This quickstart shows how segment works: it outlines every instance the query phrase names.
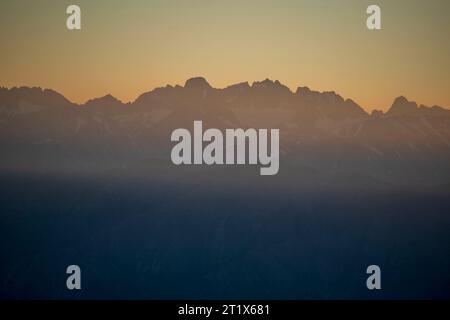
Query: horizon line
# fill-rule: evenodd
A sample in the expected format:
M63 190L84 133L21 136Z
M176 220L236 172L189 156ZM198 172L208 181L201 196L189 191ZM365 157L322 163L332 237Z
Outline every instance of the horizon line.
M419 107L423 106L428 108L439 107L450 111L450 108L434 104L429 106L426 105L413 100L409 100L405 95L401 94L393 98L393 102L389 105L387 110L385 111L379 108L368 109L364 107L351 98L345 98L334 90L327 90L321 91L313 89L307 86L297 86L295 91L278 80L272 80L269 78L260 81L255 80L250 84L249 80L235 83L222 87L213 87L205 77L201 76L188 77L185 81L184 85L176 84L175 85L167 84L164 86L157 86L141 93L133 100L130 100L126 102L116 97L110 92L106 94L89 98L82 103L75 102L70 99L62 92L52 88L35 85L27 85L13 86L9 87L0 85L0 90L3 89L9 90L26 88L27 89L39 89L42 91L52 91L64 97L69 103L82 107L91 101L104 98L109 96L118 101L122 104L127 105L135 103L141 96L159 89L170 88L186 88L187 83L192 80L204 80L211 89L218 90L224 90L233 86L247 84L249 88L253 88L255 84L267 82L287 88L290 94L296 95L299 89L305 89L311 92L323 94L330 93L335 95L341 98L345 101L351 101L355 103L369 115L375 111L385 113L389 111L389 109L397 99L402 98L406 99L408 102L415 103Z

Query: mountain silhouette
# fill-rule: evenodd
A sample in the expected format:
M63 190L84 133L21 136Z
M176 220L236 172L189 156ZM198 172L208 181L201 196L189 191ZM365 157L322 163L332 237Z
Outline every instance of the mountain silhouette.
M408 101L405 97L401 96L397 98L396 98L387 113L390 115L413 115L417 114L418 110L418 107L416 103Z
M108 95L99 98L95 98L90 100L86 102L84 106L89 108L102 107L111 107L120 106L124 104L119 100L112 96L113 95L108 94Z
M193 90L195 91L200 90L198 91L208 90L212 89L212 88L205 78L201 77L194 77L196 78L191 78L186 81L184 87L187 90Z
M281 136L281 175L298 183L352 183L357 186L369 183L410 186L429 186L444 185L450 183L450 111L440 106L420 106L402 96L396 98L387 112L374 111L369 115L360 105L333 92L319 92L300 86L294 93L280 82L267 79L251 83L243 82L220 89L214 88L202 77L187 79L184 85L160 87L142 94L134 102L124 103L110 95L92 99L81 105L73 103L57 92L47 89L22 87L18 88L0 88L0 142L3 154L0 163L0 170L73 170L83 168L102 170L145 163L149 159L166 159L171 150L170 133L177 128L191 128L194 120L202 120L205 127L224 128L279 128Z

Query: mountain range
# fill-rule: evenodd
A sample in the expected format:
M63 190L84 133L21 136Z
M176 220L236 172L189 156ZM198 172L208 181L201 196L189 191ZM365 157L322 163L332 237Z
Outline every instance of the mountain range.
M166 86L142 94L134 102L124 103L110 95L90 100L81 105L73 103L54 90L28 87L12 88L0 88L0 142L2 153L0 168L1 172L78 172L105 171L123 169L141 171L150 170L156 175L163 171L160 166L170 167L170 133L177 128L191 128L194 120L202 120L205 127L224 128L280 128L280 175L291 182L302 185L334 185L339 187L376 185L383 188L387 186L443 189L450 184L450 110L437 106L427 107L408 100L403 96L397 97L387 112L375 111L369 114L351 99L344 99L335 92L317 92L301 86L294 92L278 81L266 80L250 84L246 82L235 84L222 89L213 88L202 76L187 80L184 86Z

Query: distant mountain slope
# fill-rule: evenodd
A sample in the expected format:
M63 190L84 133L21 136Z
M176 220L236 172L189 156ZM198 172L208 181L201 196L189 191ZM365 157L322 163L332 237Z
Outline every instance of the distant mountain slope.
M90 100L82 105L73 104L56 91L39 88L0 88L0 143L2 150L0 170L7 170L17 167L33 170L51 170L55 168L91 167L103 170L137 164L150 158L159 158L167 160L172 144L169 138L173 129L182 127L191 128L194 120L203 120L205 127L226 128L279 128L281 135L281 173L295 180L296 175L309 170L308 177L302 176L303 180L313 184L315 180L327 181L331 177L340 177L340 182L353 177L358 185L362 180L393 184L444 185L450 183L450 110L437 106L430 107L419 106L403 97L396 98L388 112L375 111L370 115L360 106L350 99L346 100L334 92L317 92L301 86L294 92L279 82L268 79L250 84L245 82L219 89L213 88L204 78L198 77L187 80L184 86L168 86L143 93L132 103L123 103L110 95Z

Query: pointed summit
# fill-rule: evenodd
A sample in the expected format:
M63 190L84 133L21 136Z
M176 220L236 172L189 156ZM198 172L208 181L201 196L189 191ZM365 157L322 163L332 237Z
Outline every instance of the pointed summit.
M370 115L372 119L373 117L373 119L382 117L384 115L383 111L375 109L373 110L372 111Z
M106 95L101 99L104 99L110 101L121 101L119 100L110 94L108 94Z
M400 96L395 99L391 107L387 113L389 115L413 115L417 113L418 111L418 107L416 103L414 102L408 101L404 96Z
M89 100L85 103L85 106L89 107L96 106L109 106L122 105L122 102L114 97L110 94L108 94L102 97L96 98Z
M297 95L306 95L304 96L311 94L311 92L312 92L310 88L306 86L302 87L298 87L295 93Z
M252 87L270 87L274 86L275 82L267 78L265 80L261 81L257 81L253 82Z
M110 94L108 94L104 96L96 99L96 100L101 101L112 103L118 103L116 102L122 103L122 102Z

